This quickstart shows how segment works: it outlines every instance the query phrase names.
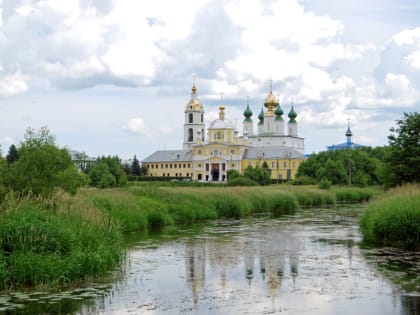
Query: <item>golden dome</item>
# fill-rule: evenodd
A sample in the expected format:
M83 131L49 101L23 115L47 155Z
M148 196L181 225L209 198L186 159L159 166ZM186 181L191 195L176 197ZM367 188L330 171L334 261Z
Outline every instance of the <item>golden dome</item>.
M186 111L191 111L189 110L198 111L204 110L203 109L202 105L197 98L197 89L195 85L196 84L193 84L192 89L191 98L189 102L187 103L186 107Z

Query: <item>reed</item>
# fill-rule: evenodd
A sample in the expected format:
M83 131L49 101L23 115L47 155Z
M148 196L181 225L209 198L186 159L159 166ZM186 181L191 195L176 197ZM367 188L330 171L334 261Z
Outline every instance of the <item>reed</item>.
M410 249L420 249L420 186L417 184L412 184L389 190L370 203L360 220L360 228L365 242L380 245L392 246Z

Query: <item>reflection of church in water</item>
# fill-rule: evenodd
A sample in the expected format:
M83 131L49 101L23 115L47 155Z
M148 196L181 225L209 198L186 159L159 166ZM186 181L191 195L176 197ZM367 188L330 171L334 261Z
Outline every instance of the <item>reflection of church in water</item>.
M298 274L299 245L295 239L285 239L281 234L274 239L254 242L250 240L238 238L221 238L213 239L208 242L199 242L187 243L185 247L185 264L186 280L191 290L194 301L194 303L198 303L201 290L205 287L206 273L217 271L219 275L220 291L218 291L223 299L225 292L230 292L229 286L241 279L234 278L237 274L236 269L238 266L243 265L242 280L246 281L250 287L258 282L256 278L262 279L273 301L277 295L282 283L286 278L295 281Z
M279 101L274 95L271 86L269 93L264 102L265 112L262 107L258 117L257 131L254 130L253 113L248 102L244 114L244 118L242 126L243 131L241 136L236 127L226 116L226 108L222 101L219 107L219 117L209 124L206 134L204 105L197 98L197 88L193 84L190 101L186 105L184 112L184 137L182 150L164 150L155 152L141 162L147 167L149 176L172 177L182 177L200 181L222 182L227 180L227 171L236 170L241 173L250 165L254 167L265 165L269 168L272 179L281 180L289 180L294 178L299 165L305 158L304 153L304 139L298 136L297 114L292 103L289 110L287 123L283 117L284 113Z

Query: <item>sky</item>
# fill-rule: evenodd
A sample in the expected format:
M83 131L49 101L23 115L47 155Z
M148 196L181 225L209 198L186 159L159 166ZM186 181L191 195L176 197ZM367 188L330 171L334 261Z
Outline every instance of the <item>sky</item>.
M90 156L115 155L128 160L135 155L141 160L157 150L182 148L185 104L189 101L193 79L197 87L199 100L204 104L207 124L216 118L222 94L227 116L241 132L248 95L255 124L264 99L268 94L272 81L272 88L286 114L292 101L297 114L298 134L305 139L305 153L321 152L329 145L345 142L345 132L349 120L354 136L354 142L371 146L382 146L388 143L389 130L404 113L420 111L420 2L416 0L358 0L348 1L326 0L180 0L176 1L80 0L0 0L0 146L4 157L11 144L19 144L28 128L38 129L46 125L55 136L57 145L84 152Z

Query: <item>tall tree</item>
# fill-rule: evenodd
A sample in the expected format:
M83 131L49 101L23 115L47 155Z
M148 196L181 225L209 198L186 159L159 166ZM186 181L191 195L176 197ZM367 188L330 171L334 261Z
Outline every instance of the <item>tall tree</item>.
M404 117L397 121L397 126L390 129L392 133L388 137L391 150L389 156L385 159L389 164L391 172L391 176L389 184L392 186L410 182L420 182L420 114L416 112L412 113L404 113Z
M15 145L13 143L9 148L8 155L7 153L6 159L9 166L16 162L19 158L19 153Z
M83 174L78 173L66 149L59 149L55 144L55 138L46 127L42 127L39 131L28 129L25 135L25 140L21 143L19 151L20 158L13 163L9 170L9 176L6 176L7 184L6 186L22 194L27 194L31 193L45 197L50 197L60 188L71 193L75 193L79 187L85 184L85 179Z
M136 176L140 176L141 174L141 170L139 162L136 156L135 154L131 164L131 174Z

